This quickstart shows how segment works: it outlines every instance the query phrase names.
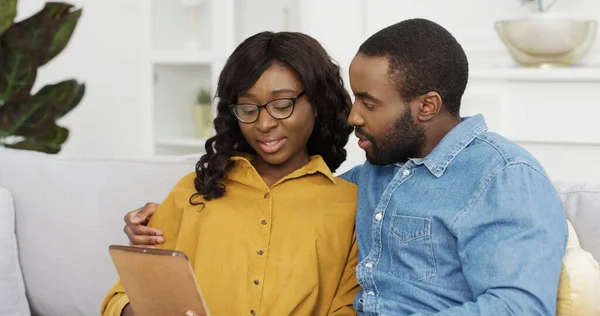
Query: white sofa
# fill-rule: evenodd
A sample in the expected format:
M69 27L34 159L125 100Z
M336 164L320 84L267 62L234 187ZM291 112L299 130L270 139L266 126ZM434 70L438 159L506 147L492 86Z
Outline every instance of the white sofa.
M148 201L160 202L180 177L193 170L197 157L191 156L143 160L109 160L75 159L30 152L1 149L0 154L0 315L30 315L58 316L99 315L100 302L117 278L108 253L108 246L112 244L128 244L122 230L124 214ZM581 246L600 260L600 186L580 184L557 184L566 206L566 212L577 232Z

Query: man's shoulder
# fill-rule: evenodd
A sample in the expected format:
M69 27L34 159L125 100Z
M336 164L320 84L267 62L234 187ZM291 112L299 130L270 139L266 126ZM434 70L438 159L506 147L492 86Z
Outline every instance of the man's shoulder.
M468 164L474 166L484 164L490 171L502 169L512 165L525 165L545 175L547 174L540 162L527 150L517 143L503 136L493 132L484 132L477 136L473 142L465 149L462 158Z
M366 161L362 164L356 166L345 172L340 175L341 178L345 180L353 183L359 185L366 182L376 181L387 176L388 177L393 173L394 165L374 165Z

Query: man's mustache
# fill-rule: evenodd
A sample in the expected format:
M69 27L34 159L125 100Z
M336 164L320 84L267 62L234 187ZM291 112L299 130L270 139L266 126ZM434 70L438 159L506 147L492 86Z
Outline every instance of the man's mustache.
M355 135L359 138L367 139L368 140L372 143L375 143L374 140L373 136L365 132L361 128L357 127L356 129L355 127Z

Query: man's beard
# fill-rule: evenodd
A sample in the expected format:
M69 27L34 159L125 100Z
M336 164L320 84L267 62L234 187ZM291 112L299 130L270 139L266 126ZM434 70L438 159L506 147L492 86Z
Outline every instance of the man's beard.
M371 142L371 152L365 150L367 160L374 165L387 165L397 163L404 163L411 159L419 156L426 144L426 140L424 128L415 124L412 119L410 111L406 111L404 115L398 119L386 133L380 138L376 140L370 135L365 133L359 128L357 128L357 133L363 136Z

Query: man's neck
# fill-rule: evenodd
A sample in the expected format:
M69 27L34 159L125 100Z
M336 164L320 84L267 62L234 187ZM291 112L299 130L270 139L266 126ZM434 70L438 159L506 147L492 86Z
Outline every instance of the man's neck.
M445 115L434 119L437 121L431 122L429 127L426 132L426 144L422 151L420 155L421 159L427 157L433 150L450 131L454 128L461 123L461 118L458 116Z

